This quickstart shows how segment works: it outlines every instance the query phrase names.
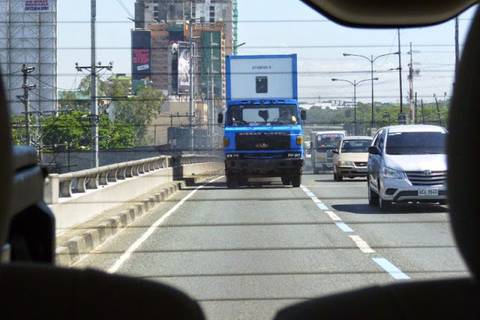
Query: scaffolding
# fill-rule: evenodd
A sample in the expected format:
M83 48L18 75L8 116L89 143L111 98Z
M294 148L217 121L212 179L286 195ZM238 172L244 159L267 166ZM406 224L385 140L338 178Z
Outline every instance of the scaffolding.
M233 51L234 55L237 55L238 37L238 4L237 0L233 0L233 14L232 18L233 30Z
M22 80L22 64L33 67L34 71L29 76L28 82L36 88L30 92L31 113L42 113L56 110L57 86L57 0L38 1L24 0L0 0L0 64L8 100L13 114L21 114L24 110L23 104L17 97L23 95Z

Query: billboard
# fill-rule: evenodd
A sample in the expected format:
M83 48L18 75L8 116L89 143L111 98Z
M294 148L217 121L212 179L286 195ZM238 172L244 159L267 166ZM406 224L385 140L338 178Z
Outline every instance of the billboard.
M151 38L150 31L132 31L132 80L142 80L150 77L151 73Z
M190 54L189 43L185 42L179 42L178 45L178 94L188 94L190 85L190 61L191 63Z
M27 11L36 11L34 12L43 11L49 11L50 9L50 0L25 0L24 3L24 10Z

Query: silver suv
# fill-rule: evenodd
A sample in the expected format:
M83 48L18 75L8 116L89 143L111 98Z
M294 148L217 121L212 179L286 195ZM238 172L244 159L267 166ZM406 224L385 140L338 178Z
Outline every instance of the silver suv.
M436 202L445 205L447 197L447 165L445 145L447 130L443 127L427 125L404 125L402 126L391 126L380 129L375 136L372 145L369 149L368 166L368 194L369 204L373 206L377 205L382 209L394 202Z

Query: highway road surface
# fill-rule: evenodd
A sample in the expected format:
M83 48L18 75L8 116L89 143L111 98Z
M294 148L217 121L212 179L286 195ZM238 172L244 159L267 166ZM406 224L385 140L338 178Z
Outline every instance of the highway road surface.
M431 205L415 206L409 205L397 207L386 213L367 205L366 180L359 179L334 182L331 174L315 175L308 171L303 176L302 188L283 187L279 182L264 186L255 185L238 189L227 189L223 177L204 185L195 186L179 192L167 201L107 242L91 254L77 263L76 267L91 267L113 272L167 283L183 290L200 302L209 319L221 320L248 319L271 319L280 307L309 298L365 286L417 279L455 277L468 275L466 269L455 246L450 229L446 207Z

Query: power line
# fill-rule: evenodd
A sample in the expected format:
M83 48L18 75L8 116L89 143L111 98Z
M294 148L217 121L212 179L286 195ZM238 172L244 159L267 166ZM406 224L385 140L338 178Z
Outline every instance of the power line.
M241 49L313 49L334 49L357 48L390 48L392 45L382 44L331 44L333 45L319 44L306 45L298 44L292 44L288 45L246 45ZM439 43L432 43L430 44L420 44L415 47L435 48L448 47L455 47L455 44ZM131 46L118 46L114 47L108 46L103 47L97 47L98 50L130 50L135 48ZM90 47L80 47L71 46L67 47L58 47L57 50L90 50ZM151 47L152 50L169 50L171 46L154 46ZM213 49L210 46L198 46L197 49ZM233 46L225 45L224 49L233 49ZM38 49L34 47L25 47L24 49ZM405 45L402 45L403 48L409 48ZM464 44L459 45L464 47ZM212 47L215 49L219 47Z

